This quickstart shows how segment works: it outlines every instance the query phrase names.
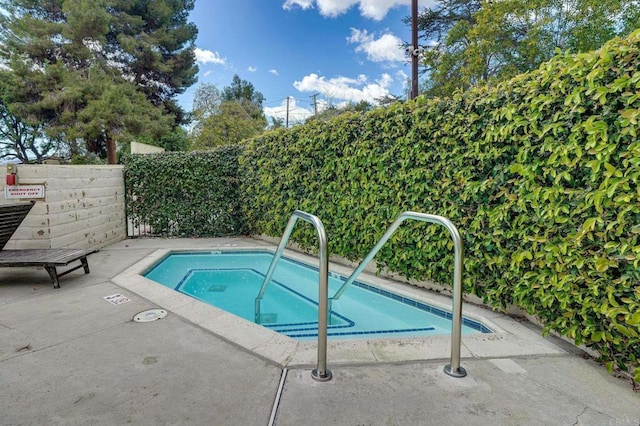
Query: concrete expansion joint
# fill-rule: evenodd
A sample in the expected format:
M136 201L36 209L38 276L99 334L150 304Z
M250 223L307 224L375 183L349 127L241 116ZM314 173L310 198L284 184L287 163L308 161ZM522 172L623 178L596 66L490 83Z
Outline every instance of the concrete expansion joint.
M284 364L279 366L282 368L288 370L311 370L317 366L314 364L309 363L307 364ZM336 366L336 364L331 364L332 366Z
M474 353L474 352L471 347L470 347L463 342L465 341L462 341L461 344L462 348L463 348L469 351L470 357L465 357L461 356L461 358L474 359L483 358L477 355L479 354Z
M279 382L278 387L274 400L268 425L270 426L274 426L278 411L279 406L287 376L288 371L287 367L282 369L281 377Z

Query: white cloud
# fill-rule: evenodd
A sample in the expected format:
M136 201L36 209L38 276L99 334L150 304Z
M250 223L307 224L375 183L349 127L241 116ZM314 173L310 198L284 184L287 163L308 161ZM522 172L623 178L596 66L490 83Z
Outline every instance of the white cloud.
M205 78L209 76L211 73L210 69L209 71L205 71L203 75L204 78L205 76Z
M389 88L393 82L393 78L388 74L384 74L376 81L370 82L365 75L360 75L355 79L342 76L328 79L313 73L306 76L300 81L294 81L294 87L301 92L319 92L332 101L360 102L364 100L372 103L376 103L376 99L390 94Z
M320 12L323 16L335 17L340 15L346 12L354 5L358 4L361 1L357 0L316 0L317 5Z
M279 76L279 72L275 69L272 69L268 71L270 73L276 76Z
M282 7L286 10L289 10L297 6L305 10L309 8L313 8L314 0L286 0Z
M197 48L195 48L194 51L196 57L196 61L202 64L212 63L217 64L226 65L226 58L221 57L218 52L214 52L209 50L205 50Z
M409 79L409 75L404 72L404 70L397 70L395 74L397 80L399 80L405 82Z
M411 0L360 0L359 9L362 16L376 20L382 20L390 9L397 6L411 6Z
M247 69L248 72L256 72L258 68L253 66L249 66Z
M397 70L395 73L395 81L403 82L402 83L402 93L407 96L407 100L409 98L409 94L411 90L411 79L408 74L405 73L404 70Z
M368 18L376 20L382 20L390 9L399 6L411 6L411 0L286 0L282 7L285 9L291 9L297 6L304 10L312 8L316 5L321 15L329 17L336 17L346 12L355 5L358 5L361 15ZM431 7L435 2L434 0L419 0L419 8Z
M380 38L376 39L373 35L368 33L366 30L362 30L351 28L351 36L346 38L348 43L354 43L358 45L355 50L357 52L365 52L368 59L374 62L395 61L405 61L406 59L402 45L402 40L398 37L390 33L383 34Z
M298 103L294 97L289 97L288 110L289 108L288 117L289 125L299 123L304 121L314 114L312 109L299 106ZM266 116L278 119L282 119L285 124L287 117L287 99L285 98L279 106L273 107L265 107L263 110Z

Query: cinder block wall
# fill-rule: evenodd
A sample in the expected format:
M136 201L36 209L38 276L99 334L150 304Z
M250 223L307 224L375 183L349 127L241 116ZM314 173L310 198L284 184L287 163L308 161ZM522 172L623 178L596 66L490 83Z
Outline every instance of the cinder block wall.
M124 186L123 166L17 165L17 173L19 184L41 184L45 186L45 199L36 199L36 204L22 224L5 247L7 249L44 248L100 248L126 238ZM1 183L0 202L5 203L28 201L24 199L6 199L4 190L5 180L3 175Z

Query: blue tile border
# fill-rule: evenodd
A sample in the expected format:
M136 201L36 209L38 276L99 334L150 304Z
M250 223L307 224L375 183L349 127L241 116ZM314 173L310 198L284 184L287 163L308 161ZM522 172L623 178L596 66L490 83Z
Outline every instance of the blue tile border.
M364 289L398 301L448 320L451 321L453 317L452 313L416 300L402 296L356 280L352 284ZM464 317L462 319L462 324L483 333L492 333L493 331L480 322ZM346 281L346 278L340 277L341 280Z
M392 292L382 289L378 287L355 280L352 284L359 287L408 305L451 321L453 317L452 313L444 310L413 299L398 295ZM468 327L483 333L493 333L493 331L480 322L475 320L470 319L463 316L462 320L462 324ZM282 258L299 265L305 267L318 271L317 267L305 263L282 255ZM348 278L340 274L334 272L330 272L330 276L334 278L339 279L344 282Z
M184 256L209 256L213 254L213 250L208 250L210 251L186 251L172 252L171 251L170 256L177 256L175 257Z
M354 332L334 332L328 331L327 336L362 336L375 334L376 335L384 334L401 333L407 333L425 331L431 331L436 329L433 327L428 327L424 328L405 329L391 330L364 331ZM299 338L306 337L317 337L317 331L316 333L298 334L288 334L289 337Z

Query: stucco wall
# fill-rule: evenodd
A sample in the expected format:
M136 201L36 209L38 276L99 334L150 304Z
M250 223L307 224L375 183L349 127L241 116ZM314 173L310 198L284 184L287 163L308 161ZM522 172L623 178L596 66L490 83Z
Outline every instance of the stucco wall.
M166 152L164 148L133 141L135 142L131 142L130 148L132 154L144 154L157 153L161 153Z
M36 204L6 246L7 249L42 248L100 248L126 238L123 166L79 166L57 165L17 165L18 183L24 185L34 185L41 184L45 186L45 198L36 200ZM4 176L1 182L0 203L20 202L29 200L6 199L4 189L5 181Z

